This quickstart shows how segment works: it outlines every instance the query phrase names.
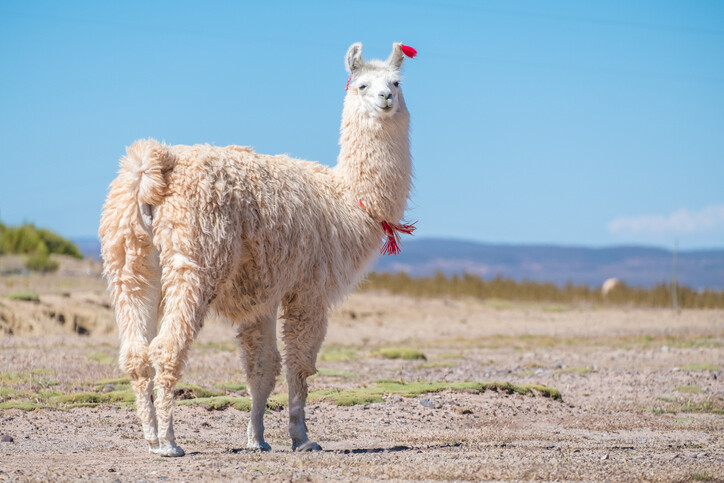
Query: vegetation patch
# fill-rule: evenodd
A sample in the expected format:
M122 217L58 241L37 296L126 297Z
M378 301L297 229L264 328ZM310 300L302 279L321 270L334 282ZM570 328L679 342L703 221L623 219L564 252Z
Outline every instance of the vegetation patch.
M318 360L325 362L344 362L359 359L359 349L354 346L335 344L331 344L324 347L319 355Z
M354 389L344 390L334 389L313 391L309 396L309 401L321 401L319 400L329 401L338 406L349 406L369 404L375 402L383 402L383 392L377 387L362 387Z
M690 385L682 385L674 389L674 391L682 393L693 393L697 394L703 392L699 387Z
M111 391L106 393L96 392L85 392L65 394L49 398L49 402L63 407L67 405L84 403L91 404L122 402L131 403L135 402L135 394L132 389L117 391Z
M47 407L33 401L18 401L12 400L0 403L0 410L11 409L17 409L27 411L31 411L42 408Z
M571 310L571 307L567 305L559 304L548 304L550 305L545 305L541 307L541 308L543 312L558 313L565 312Z
M31 292L16 292L12 293L4 294L4 297L10 300L16 300L36 303L40 301L38 294Z
M373 355L382 357L388 359L417 360L427 360L425 354L418 350L407 347L384 347L386 348L381 348L373 352Z
M712 364L708 364L692 364L686 365L681 367L682 370L689 371L717 371L721 369L717 366Z
M338 370L327 368L318 368L317 374L321 377L344 378L358 378L359 375L350 372Z
M457 367L457 364L450 362L443 362L439 361L437 362L426 362L415 366L415 369L423 369L444 368L452 368Z
M233 382L220 382L214 384L214 387L227 391L238 392L246 390L246 385L241 383Z
M222 341L220 342L212 341L200 345L203 351L218 352L232 352L236 351L237 345L232 341Z
M60 383L56 380L43 377L54 374L53 369L47 369L37 368L30 371L15 372L15 371L0 374L0 383L5 387L1 387L10 390L9 386L23 384L27 384L33 387L39 386L44 387L56 386Z
M721 399L707 399L702 401L696 402L689 401L683 404L675 403L670 404L663 408L649 408L650 411L655 414L666 414L687 413L701 413L724 414L724 401Z
M175 389L174 393L177 400L182 400L200 398L209 398L223 395L219 392L213 391L197 385L184 383L178 383Z
M578 374L580 375L589 373L593 371L593 369L589 367L567 367L553 371L553 374Z
M457 297L473 297L484 301L486 305L496 309L506 309L514 307L516 303L550 303L541 308L548 311L558 311L570 304L601 305L624 305L644 307L662 307L667 308L672 306L672 284L663 283L650 287L634 287L621 282L604 297L598 287L568 283L562 286L547 282L540 282L528 280L518 281L500 276L490 279L471 274L447 276L440 272L432 276L422 277L413 277L403 272L398 273L371 273L360 286L360 290L377 291L381 290L396 294L405 294L420 297L440 296ZM699 291L685 286L677 285L677 303L680 308L724 308L724 290L707 290Z
M693 481L701 481L705 482L714 481L715 479L714 477L705 472L695 472L690 475L690 479Z
M438 359L444 360L448 360L463 359L465 358L463 354L458 352L448 352L446 353L442 353L437 356Z
M99 362L97 363L103 364L110 365L115 363L115 357L109 355L104 353L98 352L87 354L87 358L92 361Z
M200 405L205 407L210 410L221 410L231 406L240 411L251 411L251 399L247 397L241 397L224 395L226 396L217 396L188 399L177 401L176 405Z

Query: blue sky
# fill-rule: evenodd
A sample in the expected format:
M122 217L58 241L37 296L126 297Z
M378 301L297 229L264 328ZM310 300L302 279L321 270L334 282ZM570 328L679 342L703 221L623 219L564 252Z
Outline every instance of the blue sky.
M490 242L603 246L635 243L671 247L678 238L681 248L724 247L724 2L692 0L670 1L356 1L267 3L253 6L230 2L41 2L5 0L0 4L0 219L6 223L33 222L71 237L94 236L104 196L125 146L138 138L151 137L171 143L249 144L261 153L283 153L332 165L336 161L338 129L346 79L342 58L351 42L363 41L365 57L386 57L394 40L416 47L420 55L405 64L404 92L412 118L411 136L416 178L407 218L419 221L417 236L458 238Z

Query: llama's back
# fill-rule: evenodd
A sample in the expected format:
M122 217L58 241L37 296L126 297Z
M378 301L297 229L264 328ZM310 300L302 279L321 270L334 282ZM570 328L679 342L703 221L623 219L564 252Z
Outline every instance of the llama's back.
M219 301L225 301L217 309L229 316L252 312L266 301L276 301L289 292L309 291L331 303L340 297L372 256L374 241L368 241L372 250L361 253L358 247L369 219L358 207L350 194L339 191L328 167L283 156L260 155L248 148L236 146L220 147L206 145L186 146L163 146L153 141L140 141L132 146L122 162L122 169L109 194L104 220L117 218L108 211L118 213L118 204L134 227L127 234L143 239L153 232L153 245L160 247L160 265L187 266L200 274L204 286L212 286ZM166 149L158 161L134 158L154 152L159 147ZM102 223L101 233L105 258L107 233L114 230L103 229L109 223ZM148 205L150 227L146 227L143 217L144 205Z

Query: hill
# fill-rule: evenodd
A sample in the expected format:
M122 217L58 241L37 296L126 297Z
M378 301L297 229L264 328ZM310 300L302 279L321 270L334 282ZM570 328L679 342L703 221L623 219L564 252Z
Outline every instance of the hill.
M500 275L518 280L529 280L551 282L561 285L569 282L599 287L606 278L615 277L625 281L630 285L647 287L671 280L673 273L673 251L643 246L626 246L595 248L570 246L494 244L445 239L404 239L402 254L395 256L379 257L375 265L375 270L385 272L406 272L413 276L431 275L439 271L448 275L468 273L487 279ZM724 289L724 249L679 251L678 276L679 284L689 286L695 289ZM96 238L73 239L84 256L99 259L101 246Z
M671 280L673 273L673 252L658 248L639 246L627 246L596 248L537 245L490 244L446 239L416 239L405 240L402 253L395 257L379 257L374 270L392 272L404 271L413 276L431 275L438 270L448 275L466 273L478 275L485 279L500 275L518 280L544 281L564 284L570 282L598 287L606 278L615 277L625 281L630 285L650 286ZM708 288L724 290L724 250L707 250L679 251L678 282L696 289Z

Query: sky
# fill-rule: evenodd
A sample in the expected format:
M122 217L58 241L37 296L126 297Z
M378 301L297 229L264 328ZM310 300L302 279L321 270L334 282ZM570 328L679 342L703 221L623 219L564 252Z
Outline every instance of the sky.
M416 181L405 218L418 221L418 237L442 237L496 243L602 246L641 244L680 249L724 248L724 2L696 0L520 1L392 1L268 2L29 1L3 0L0 4L0 220L7 224L34 223L73 238L95 236L105 193L128 143L150 137L174 144L252 145L257 152L288 155L334 165L346 76L343 59L349 44L362 41L364 58L387 58L394 40L416 47L419 56L405 62L403 90L411 117L411 143Z

